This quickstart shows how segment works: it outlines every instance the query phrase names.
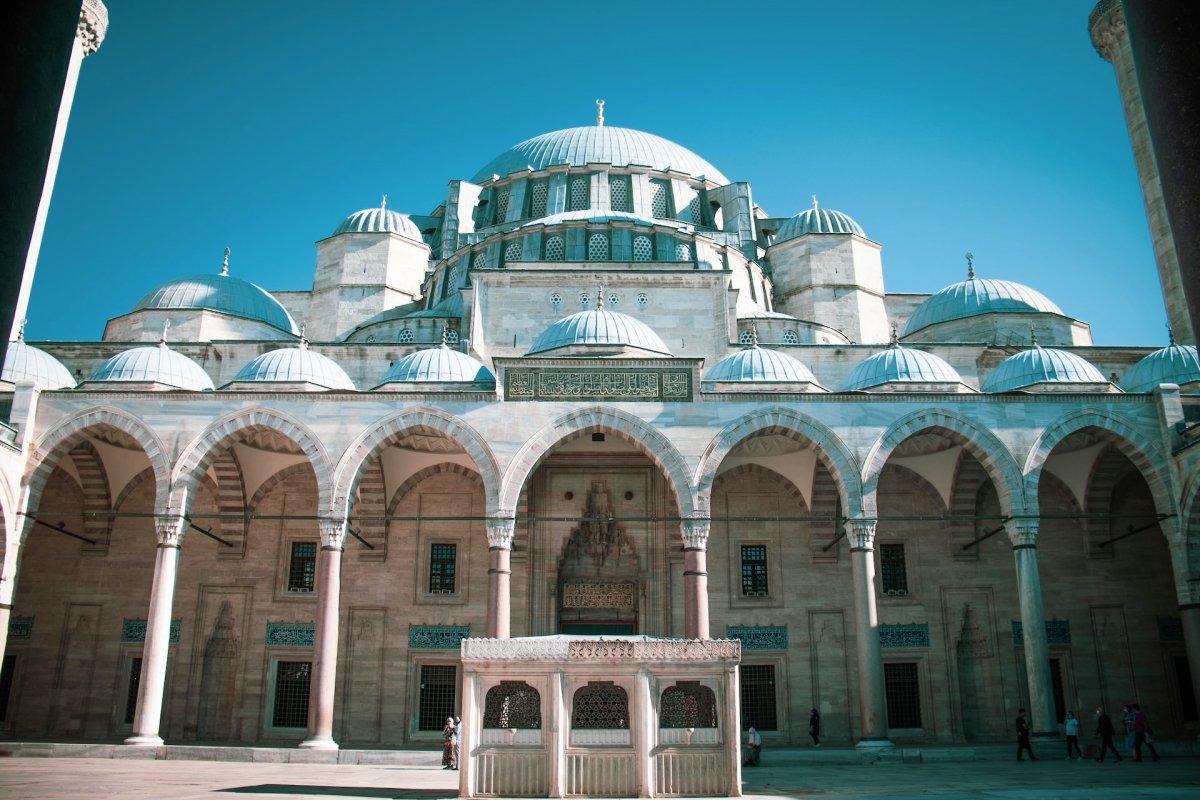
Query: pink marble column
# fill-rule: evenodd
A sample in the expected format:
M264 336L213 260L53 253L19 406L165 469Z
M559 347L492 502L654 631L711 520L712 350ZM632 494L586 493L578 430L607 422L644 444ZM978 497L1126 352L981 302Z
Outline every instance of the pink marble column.
M858 748L889 747L887 715L877 605L877 593L873 545L877 523L873 520L855 519L845 522L850 545L852 577L853 581L861 723L862 729Z
M157 548L150 603L147 619L137 702L133 725L133 735L125 740L125 744L140 746L159 746L163 744L160 732L164 690L168 663L170 630L180 545L188 523L182 515L162 515L155 518Z
M339 747L333 738L334 708L338 651L340 599L340 571L346 533L346 520L322 520L320 524L321 546L317 577L319 583L318 590L312 678L309 693L308 736L299 746L306 749L335 750Z
M487 519L487 535L489 547L489 569L488 574L489 584L486 635L492 638L509 638L511 617L511 586L510 555L515 532L515 519L510 517L495 517Z
M737 665L727 669L725 673L725 705L723 738L726 755L726 768L728 772L729 782L727 797L742 797L741 782L741 767L742 759L740 747L741 743L740 674Z
M684 638L709 639L710 635L706 551L710 527L710 519L687 519L682 521L681 528L684 556Z
M1036 546L1039 520L1023 519L1006 522L1006 528L1012 543L1016 569L1030 709L1030 728L1034 735L1058 735L1056 712L1054 704L1049 655Z

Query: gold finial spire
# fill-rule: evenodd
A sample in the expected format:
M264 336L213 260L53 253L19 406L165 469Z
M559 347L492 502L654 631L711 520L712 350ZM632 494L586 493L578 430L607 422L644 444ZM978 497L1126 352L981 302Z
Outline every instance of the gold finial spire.
M381 211L386 211L387 205L387 196L386 192L381 196L380 207Z
M818 199L814 193L811 197L812 203L812 210L816 212L819 208Z
M967 265L967 280L975 280L975 272L973 266L973 253L968 250L965 254Z
M899 346L897 327L894 321L891 325L891 331L890 346L895 347Z
M441 347L448 347L449 339L449 323L447 322L443 324L441 335Z
M169 319L164 322L159 344L164 347L166 347L168 333L171 326L171 322Z
M751 347L755 348L759 347L759 337L756 322L752 320L750 324L750 341Z
M601 285L598 289L597 310L604 310L604 289Z
M597 111L596 124L601 127L604 125L604 112L605 100L597 98L595 102Z
M301 323L300 328L298 345L301 350L307 350L309 342L306 337L306 323Z
M225 246L223 254L223 258L220 273L221 276L228 276L229 272L229 266L230 248Z

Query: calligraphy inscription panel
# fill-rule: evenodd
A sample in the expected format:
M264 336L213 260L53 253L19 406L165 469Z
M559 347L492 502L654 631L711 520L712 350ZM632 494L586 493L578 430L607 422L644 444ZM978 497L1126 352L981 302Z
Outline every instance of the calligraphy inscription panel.
M692 399L692 374L690 370L645 368L631 369L539 369L522 368L505 371L506 400L565 400L584 399L688 401Z
M635 605L634 584L630 582L613 583L609 582L569 583L563 587L563 608L631 608Z

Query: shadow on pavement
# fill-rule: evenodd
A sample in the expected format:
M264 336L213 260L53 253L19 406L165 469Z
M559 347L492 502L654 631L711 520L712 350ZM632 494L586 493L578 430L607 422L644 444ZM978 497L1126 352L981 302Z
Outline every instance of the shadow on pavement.
M222 792L252 794L276 794L324 797L381 798L393 800L430 800L458 798L457 790L392 788L380 787L280 784L260 784L216 790Z

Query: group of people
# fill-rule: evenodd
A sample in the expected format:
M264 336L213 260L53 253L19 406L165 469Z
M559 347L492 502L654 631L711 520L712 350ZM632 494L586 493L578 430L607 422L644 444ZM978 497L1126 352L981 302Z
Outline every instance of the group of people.
M461 723L461 717L456 716L447 718L442 732L443 738L442 769L447 770L458 770L460 761Z
M1124 705L1122 720L1125 732L1125 750L1132 753L1134 762L1143 762L1142 747L1148 749L1154 762L1161 759L1153 744L1153 732L1146 714L1137 703ZM1103 762L1109 750L1119 762L1124 758L1114 745L1116 729L1112 719L1103 708L1097 708L1095 736L1100 739L1098 762ZM1065 716L1064 727L1068 759L1081 760L1084 756L1079 744L1080 721L1073 712L1068 711ZM1022 762L1024 754L1028 753L1030 760L1038 760L1031 748L1030 731L1025 709L1021 708L1016 721L1016 729L1018 741L1017 760Z

